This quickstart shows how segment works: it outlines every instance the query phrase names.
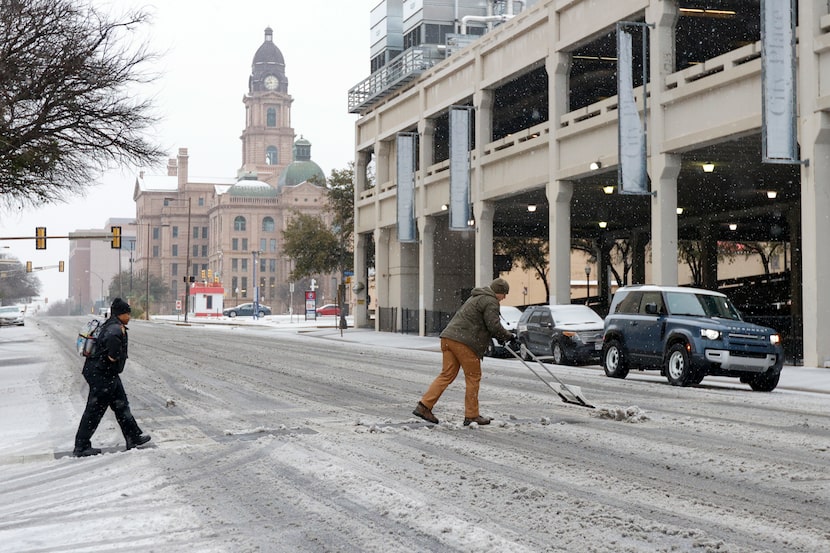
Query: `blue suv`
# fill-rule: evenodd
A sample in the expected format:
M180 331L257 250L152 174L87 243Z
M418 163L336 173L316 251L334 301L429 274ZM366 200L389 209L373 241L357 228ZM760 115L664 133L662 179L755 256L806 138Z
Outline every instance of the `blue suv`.
M606 376L625 379L630 369L659 369L671 384L678 386L697 385L707 375L736 377L756 391L771 391L777 386L783 363L783 352L779 335L775 330L743 321L739 312L723 293L694 288L639 285L620 288L614 296L604 327L602 362Z

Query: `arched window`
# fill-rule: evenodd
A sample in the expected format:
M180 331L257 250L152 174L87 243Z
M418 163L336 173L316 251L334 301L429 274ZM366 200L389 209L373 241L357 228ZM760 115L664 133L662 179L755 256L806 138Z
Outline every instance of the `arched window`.
M263 218L262 225L262 232L273 232L275 229L275 223L273 218L269 216Z
M266 164L271 165L278 165L278 152L276 146L268 146L266 150Z
M267 108L266 123L266 127L276 127L276 122L277 114L275 106Z
M242 216L237 216L234 220L234 230L237 231L245 231L246 229L246 219Z

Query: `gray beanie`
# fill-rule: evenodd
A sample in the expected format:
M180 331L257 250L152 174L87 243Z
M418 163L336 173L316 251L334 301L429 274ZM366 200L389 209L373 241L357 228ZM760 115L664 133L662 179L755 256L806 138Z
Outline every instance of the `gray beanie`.
M489 286L494 293L499 294L508 294L509 290L509 285L507 281L501 278L496 278L491 282Z

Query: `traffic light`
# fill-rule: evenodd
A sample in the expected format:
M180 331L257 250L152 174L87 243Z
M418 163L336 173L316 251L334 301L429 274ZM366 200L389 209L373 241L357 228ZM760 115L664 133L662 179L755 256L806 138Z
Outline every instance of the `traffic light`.
M59 261L58 268L59 272L64 272L65 264L64 266L64 261Z
M213 270L209 269L207 271L207 279L208 281L212 280L212 271Z
M201 269L200 276L202 281L204 281L206 278L206 273L205 269Z
M122 226L112 226L111 229L113 236L111 242L111 249L121 249L121 232Z
M36 250L46 250L46 227L36 227Z
M27 261L26 264L26 272L28 273L32 272L32 263L31 261Z

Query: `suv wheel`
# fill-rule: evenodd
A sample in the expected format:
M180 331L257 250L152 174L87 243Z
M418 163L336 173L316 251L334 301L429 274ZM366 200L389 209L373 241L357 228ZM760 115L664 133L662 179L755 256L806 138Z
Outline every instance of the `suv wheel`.
M566 365L570 364L568 359L561 344L558 340L553 340L551 347L551 351L554 364Z
M665 374L669 383L675 386L687 386L695 383L695 374L691 365L690 357L685 343L675 343L670 347L666 357Z
M611 339L603 345L602 358L602 362L605 373L608 377L624 379L629 371L623 350L619 341L615 339Z
M775 389L778 384L780 376L780 372L775 374L772 373L772 368L766 372L752 377L747 382L753 391L769 392Z

